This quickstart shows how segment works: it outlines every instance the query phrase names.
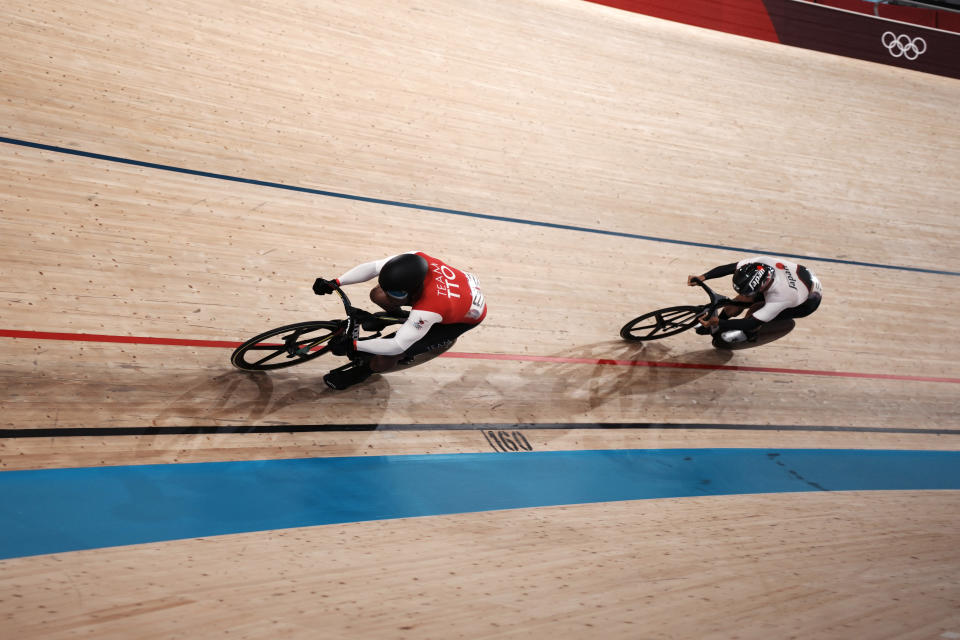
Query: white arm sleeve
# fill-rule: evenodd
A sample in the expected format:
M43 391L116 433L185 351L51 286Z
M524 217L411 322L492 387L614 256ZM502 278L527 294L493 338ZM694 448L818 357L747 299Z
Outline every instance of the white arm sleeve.
M395 256L391 256L380 260L361 264L349 270L338 278L341 285L348 285L367 281L377 276L383 268L384 264Z
M393 337L357 341L357 351L378 355L385 355L389 356L402 354L415 343L426 335L432 325L443 319L441 315L430 311L414 310L406 321Z

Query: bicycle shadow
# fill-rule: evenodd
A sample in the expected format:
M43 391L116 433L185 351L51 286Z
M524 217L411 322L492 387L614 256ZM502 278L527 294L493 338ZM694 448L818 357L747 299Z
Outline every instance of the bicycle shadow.
M243 433L243 426L254 427L267 421L302 425L310 419L328 421L331 413L337 417L350 415L354 422L376 423L382 415L390 394L390 384L384 375L375 375L363 383L345 391L331 391L321 380L327 369L344 363L338 360L308 371L306 367L257 372L229 369L213 376L199 376L192 379L181 377L159 384L165 388L184 389L152 419L153 426L229 424L237 432ZM411 361L397 368L397 372L424 364L441 354L444 350L417 355ZM297 410L301 405L309 407L309 414Z
M524 420L529 413L531 422L567 421L570 413L588 412L605 404L638 395L654 394L667 389L685 385L714 372L712 367L726 363L733 357L730 352L709 348L691 352L673 353L668 345L653 343L634 343L614 339L549 354L547 362L523 363L524 371L503 373L503 367L491 364L476 367L472 376L465 375L433 391L436 397L456 397L485 398L490 407L486 420L502 415L511 420ZM424 407L430 407L436 401L424 398ZM517 377L522 377L523 383L516 386Z
M382 416L390 386L378 376L357 388L363 388L362 399L358 399L355 394L330 391L321 380L326 369L319 369L316 374L241 371L228 370L212 377L203 376L191 382L178 377L186 385L179 385L183 390L152 419L153 426L194 425L230 425L237 432L243 433L245 426L252 430L262 423L301 425L310 421L330 422L331 414L338 417L350 415L359 403L364 407L363 415L353 416L364 422L376 422ZM334 401L321 403L325 398ZM309 411L297 410L308 407Z
M688 384L715 371L712 367L726 364L733 356L731 350L707 349L676 353L665 343L637 343L613 340L583 345L549 355L547 362L524 363L526 370L520 373L523 383L517 387L515 375L503 382L497 365L480 366L439 388L434 387L421 401L433 411L437 397L488 397L492 413L504 413L515 416L539 397L549 404L550 398L562 397L586 409L593 409L620 397L655 393ZM391 392L391 377L436 358L439 352L420 355L411 363L393 372L373 376L365 382L345 391L331 391L322 383L323 367L306 374L301 370L262 372L227 370L214 375L180 376L158 384L180 390L152 419L152 426L229 426L232 432L254 431L260 425L270 425L350 422L378 424L386 412ZM415 414L419 400L412 400L406 409Z
M613 340L580 347L570 354L558 357L577 358L596 358L598 363L590 371L582 391L572 390L574 395L580 393L586 396L591 409L612 400L626 396L651 394L686 385L715 372L713 367L724 365L733 357L731 352L711 348L675 354L669 345L662 343L636 343L619 340ZM583 365L558 363L550 373L561 379L573 379L584 376Z

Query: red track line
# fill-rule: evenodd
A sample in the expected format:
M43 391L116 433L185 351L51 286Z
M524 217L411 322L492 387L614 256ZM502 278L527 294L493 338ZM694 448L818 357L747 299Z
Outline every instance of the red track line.
M891 374L881 374L834 371L744 366L633 360L626 360L517 355L509 354L488 354L454 353L447 352L444 357L496 360L526 361L560 363L587 364L595 365L600 364L623 366L634 366L668 368L757 372L856 378L900 380L908 381L960 383L960 378L916 376Z
M241 342L216 341L145 337L66 333L8 330L0 329L0 337L48 340L81 341L112 343L145 344L151 344L171 346L184 346L234 348L240 346Z
M737 371L838 377L926 382L939 382L960 384L960 378L919 376L779 368L689 363L566 357L505 354L446 352L441 357L468 359L520 361L575 364L604 365L705 370ZM94 342L225 348L236 348L243 342L124 336L8 330L0 329L0 337L5 337L40 340L87 341Z

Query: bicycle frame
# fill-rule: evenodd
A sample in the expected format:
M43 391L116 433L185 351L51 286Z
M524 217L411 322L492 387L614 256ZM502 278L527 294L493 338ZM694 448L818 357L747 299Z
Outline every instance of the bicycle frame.
M722 308L731 304L743 305L748 303L743 303L737 302L725 296L716 293L710 286L698 279L694 282L701 287L708 295L710 299L709 303L703 305L703 313L697 316L707 315L711 318L717 316Z
M681 333L696 326L701 319L708 320L718 316L723 307L730 305L746 307L753 303L736 301L716 293L704 282L695 279L694 283L702 288L709 297L709 303L698 305L686 305L663 308L638 316L621 328L620 334L625 340L642 341L658 339Z
M365 319L364 316L373 316L377 315L352 306L348 296L339 285L334 285L334 290L340 297L347 317L346 321L347 325L342 333L350 335L352 342L374 339L381 337L386 326L391 326L395 324L402 324L406 319L402 317L380 316L381 319L390 321L390 324L374 331L369 335L365 335L360 338L359 332L363 325ZM351 360L355 358L355 353L351 356Z
M326 321L306 321L274 328L251 338L235 349L231 356L231 361L236 367L246 370L269 370L286 367L310 360L327 352L331 341L349 339L351 347L359 340L366 340L381 337L388 326L404 323L404 318L380 314L373 314L353 306L348 295L336 284L334 288L343 305L346 318ZM351 363L365 356L350 347L345 355ZM377 318L375 324L366 330L371 332L361 337L360 330L369 318ZM248 360L248 355L255 355L254 360Z
M339 295L344 306L345 312L347 316L347 326L343 333L350 335L352 341L356 341L359 337L359 332L360 324L356 319L355 315L357 310L351 305L349 298L339 285L335 285L335 292Z
M360 337L359 332L362 325L362 320L357 316L370 313L352 306L349 298L339 285L334 285L334 292L339 296L344 307L345 314L347 317L345 321L347 323L342 333L336 335L349 335L353 345L359 340L367 340L376 338L382 336L382 329L376 331L370 335ZM354 350L349 357L352 361L358 356ZM398 324L404 321L400 318L396 318Z
M349 298L338 285L335 285L334 292L338 294L344 307L346 317L344 330L334 335L342 335L349 332L353 341L359 339L359 323L355 320L356 310L350 302ZM321 343L328 343L332 335L325 338L320 338L308 343L297 345L300 332L296 332L286 337L284 343L287 353L291 356L305 356L316 349L320 348Z

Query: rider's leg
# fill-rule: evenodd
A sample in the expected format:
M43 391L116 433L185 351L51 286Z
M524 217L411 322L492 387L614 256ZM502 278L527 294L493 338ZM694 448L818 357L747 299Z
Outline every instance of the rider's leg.
M820 304L822 299L821 293L811 293L806 301L797 307L787 309L780 313L775 319L796 318L806 317L816 311Z
M727 344L733 344L746 341L756 341L759 330L774 331L781 330L785 323L794 319L805 317L813 313L819 306L821 299L820 294L811 294L805 302L797 307L786 309L770 321L764 324L762 328L749 332L744 332L739 330L727 331L720 334L720 342ZM713 345L723 347L717 344L716 338ZM752 315L753 307L748 315Z
M427 334L408 349L402 354L395 356L374 356L371 360L371 366L374 371L382 373L390 371L401 365L409 364L417 356L423 356L420 361L431 359L451 348L460 335L478 325L474 324L457 323L455 324L435 324L428 330Z
M816 276L801 264L797 270L798 276L802 283L807 287L809 292L807 300L802 304L797 307L785 310L778 315L777 319L784 318L801 318L809 315L816 311L822 300L822 286Z
M393 370L402 364L408 364L416 356L425 356L419 359L422 362L437 356L451 348L456 343L456 337L431 344L428 348L415 351L412 349L405 353L397 356L374 356L370 361L370 366L374 373L385 373Z
M415 356L429 353L431 357L449 349L460 335L478 325L468 324L453 324L441 325L433 325L423 338L402 354L389 356L379 355L372 355L357 363L340 371L330 372L324 376L324 382L333 389L341 390L365 380L374 373L386 373L395 369L401 363L405 363Z
M372 371L378 373L384 373L394 370L402 360L408 360L417 355L441 349L446 350L464 330L460 329L461 325L434 325L421 340L416 343L404 353L396 355L374 355L369 360L369 365ZM455 334L451 339L450 334Z

